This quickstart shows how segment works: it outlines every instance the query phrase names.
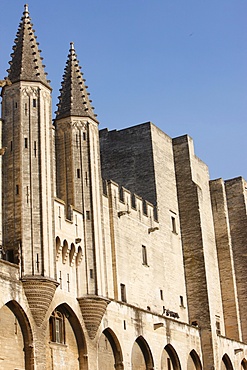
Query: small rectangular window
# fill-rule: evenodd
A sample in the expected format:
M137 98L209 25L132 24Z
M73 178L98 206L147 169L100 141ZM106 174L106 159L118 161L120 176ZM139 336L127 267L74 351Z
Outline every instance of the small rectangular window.
M163 290L160 290L160 299L163 300Z
M90 211L86 211L86 220L90 220Z
M83 139L85 142L86 138L86 134L87 133L83 132Z
M80 169L77 169L77 178L80 178L81 176Z
M33 99L33 107L35 108L37 106L37 102L36 99Z
M19 195L19 185L16 185L16 195Z
M11 140L10 145L10 149L12 152L13 148L13 142Z
M124 302L126 302L126 289L125 284L120 284L121 301Z
M173 233L177 233L176 226L176 221L175 217L171 216L172 226L172 231Z
M216 334L219 335L221 334L220 321L220 317L218 316L216 316Z
M16 101L15 106L16 109L18 107L18 103Z
M28 148L28 139L26 138L24 138L24 147L27 148Z
M90 278L93 279L94 277L93 269L90 269Z
M142 245L142 261L143 265L148 265L147 260L147 251L146 246Z
M184 307L184 303L183 296L180 296L180 306L183 307Z

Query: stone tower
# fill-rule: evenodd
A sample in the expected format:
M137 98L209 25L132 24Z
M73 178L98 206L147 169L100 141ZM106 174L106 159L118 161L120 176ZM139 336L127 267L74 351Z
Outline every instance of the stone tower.
M79 62L76 55L73 42L71 43L68 58L63 77L55 123L56 137L56 158L57 168L56 172L57 184L57 194L58 198L64 201L66 207L67 219L71 219L73 208L83 214L83 232L85 244L86 264L86 286L87 294L101 294L104 289L100 284L103 281L100 270L99 266L102 265L102 246L101 209L101 183L99 145L98 123L91 104Z
M3 187L4 198L3 211L3 243L10 260L20 259L22 275L37 275L54 277L54 264L53 251L54 247L52 190L53 184L52 174L51 139L51 89L45 73L37 42L26 5L16 37L11 60L8 78L13 85L4 87L2 99L3 135L3 146L7 148L3 161L3 176L4 180Z

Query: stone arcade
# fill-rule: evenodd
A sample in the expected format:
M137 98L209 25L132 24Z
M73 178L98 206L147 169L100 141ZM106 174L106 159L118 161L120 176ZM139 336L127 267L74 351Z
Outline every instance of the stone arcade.
M0 180L1 191L0 308L0 368L6 370L80 370L203 370L247 370L247 286L246 282L247 244L246 182L242 177L226 181L220 179L210 181L207 166L194 155L192 138L185 136L172 139L150 122L119 131L98 130L98 122L94 113L74 47L71 42L54 124L51 117L51 88L43 66L27 5L26 4L13 48L12 58L6 79L1 81L2 93Z

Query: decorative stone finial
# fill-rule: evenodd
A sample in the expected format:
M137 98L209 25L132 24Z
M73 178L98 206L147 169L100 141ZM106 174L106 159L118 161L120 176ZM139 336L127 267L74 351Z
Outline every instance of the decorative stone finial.
M24 7L24 14L28 14L29 12L28 8L28 4L25 4Z
M75 51L73 50L75 50L74 46L74 42L70 42L70 46L71 50Z

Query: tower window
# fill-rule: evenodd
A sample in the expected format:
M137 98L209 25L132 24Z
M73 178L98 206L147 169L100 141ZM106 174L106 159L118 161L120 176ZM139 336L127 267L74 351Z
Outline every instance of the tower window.
M86 138L86 134L87 133L83 132L83 139L85 142Z
M16 109L18 107L18 103L16 101L15 106Z
M90 220L90 211L86 211L86 220Z
M37 105L37 100L35 99L33 99L33 107L35 108Z
M173 233L177 233L176 226L176 221L175 217L172 216L171 218L172 226L172 231Z
M80 169L77 169L77 178L80 178L81 176Z
M28 148L28 139L26 138L24 138L24 147L27 148Z
M147 251L146 246L142 245L142 264L148 266L147 257Z
M163 300L163 290L160 290L160 299Z
M65 343L65 339L64 320L64 316L60 311L56 310L52 313L52 314L49 321L50 329L50 340L53 342L63 344Z
M19 185L16 185L16 195L19 195Z
M184 303L183 296L180 296L180 306L183 307L184 307Z
M124 302L128 301L126 299L126 288L125 284L120 284L121 301Z
M221 334L220 321L220 317L218 316L216 316L216 334L219 335Z

